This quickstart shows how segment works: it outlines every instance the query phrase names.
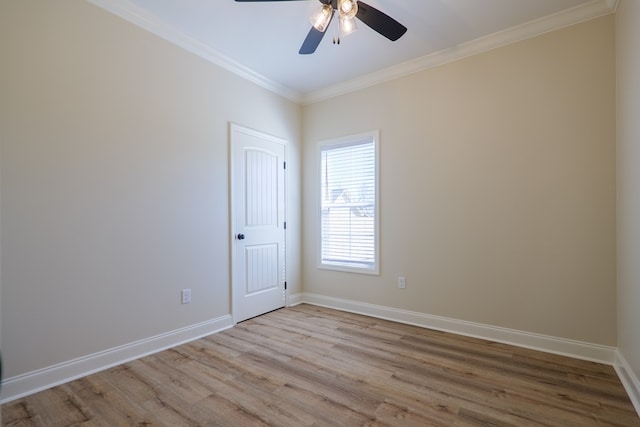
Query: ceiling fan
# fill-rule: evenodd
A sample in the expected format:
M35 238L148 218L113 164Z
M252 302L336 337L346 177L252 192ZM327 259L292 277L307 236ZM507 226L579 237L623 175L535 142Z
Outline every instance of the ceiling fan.
M355 18L357 18L375 31L392 41L398 40L408 30L405 26L381 11L361 1L351 0L319 0L321 6L311 17L312 28L307 35L300 49L299 54L313 54L323 38L327 28L337 10L339 17L340 35L344 36L356 30ZM284 1L299 1L297 0L234 0L238 2L261 2Z

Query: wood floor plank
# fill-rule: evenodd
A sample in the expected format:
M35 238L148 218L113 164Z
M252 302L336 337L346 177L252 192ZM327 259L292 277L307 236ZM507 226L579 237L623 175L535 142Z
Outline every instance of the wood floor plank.
M226 331L115 367L3 405L2 426L276 426L281 427L368 426L601 426L640 427L640 420L612 367L596 363L519 348L502 344L304 304L294 307L275 311L241 323Z

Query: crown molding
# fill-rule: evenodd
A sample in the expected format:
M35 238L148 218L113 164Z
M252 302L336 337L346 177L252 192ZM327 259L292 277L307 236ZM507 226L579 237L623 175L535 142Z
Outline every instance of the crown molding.
M234 60L202 43L184 34L163 22L155 16L127 0L87 0L88 2L101 8L178 46L212 63L292 101L298 103L302 102L302 94L270 79L256 72Z
M618 6L619 0L605 0L612 13L616 11Z
M308 105L415 73L514 43L543 34L615 12L619 0L593 0L583 5L572 8L520 25L415 59L344 82L329 86L322 89L304 94L287 87L260 74L200 42L180 32L146 11L127 0L87 0L88 2L112 13L200 57L281 96L299 104Z
M501 31L449 48L366 75L316 91L305 94L301 100L304 105L311 104L402 77L461 59L511 44L543 34L583 22L615 12L619 0L594 0L583 5L572 8L520 25Z

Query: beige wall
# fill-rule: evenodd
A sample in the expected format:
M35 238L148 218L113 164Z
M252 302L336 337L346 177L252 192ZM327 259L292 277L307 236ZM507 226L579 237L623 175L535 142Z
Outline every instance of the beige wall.
M289 246L288 279L294 293L307 292L606 345L616 345L615 240L615 118L614 23L611 15L334 99L301 108L85 2L0 1L0 205L2 304L2 348L7 376L14 376L230 313L227 125L230 120L289 140ZM376 129L381 134L381 276L375 277L316 270L315 142ZM620 239L620 348L639 373L640 349L631 327L640 321L631 301L637 301L637 241ZM631 153L620 171L620 209L621 229L635 234L638 204L633 195L636 125L621 116L620 124L629 132L618 147ZM622 56L626 86L635 84L637 54L630 43ZM638 9L634 3L618 36L633 41ZM305 212L303 262L298 261L300 238L300 204ZM304 130L303 188L299 188L301 123ZM192 288L193 303L179 305L179 289ZM637 111L637 97L624 97L626 117ZM397 275L407 276L407 290L397 290Z
M605 345L616 346L615 199L615 112L614 17L607 16L370 88L305 107L303 118L304 159L303 166L303 280L306 292ZM381 251L381 276L375 277L316 269L316 141L380 129ZM406 275L407 290L397 289L397 275Z
M616 15L617 57L617 115L618 119L617 126L618 220L618 341L619 350L632 369L636 379L640 378L640 299L640 79L640 2L636 1L622 0L619 5ZM640 393L638 388L635 393Z
M10 377L222 316L230 312L228 181L228 122L234 122L289 140L290 212L291 236L299 236L299 171L301 107L207 62L84 1L41 1L0 1L0 118L2 266L2 346L6 376ZM299 237L289 240L290 257L288 273L294 292L300 292ZM179 304L179 291L191 287L193 302L187 306Z

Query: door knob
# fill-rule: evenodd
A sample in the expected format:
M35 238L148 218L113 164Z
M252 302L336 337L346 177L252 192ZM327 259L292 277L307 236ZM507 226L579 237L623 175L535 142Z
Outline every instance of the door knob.
M245 239L245 235L241 233L237 235L237 239L239 240L243 240Z

